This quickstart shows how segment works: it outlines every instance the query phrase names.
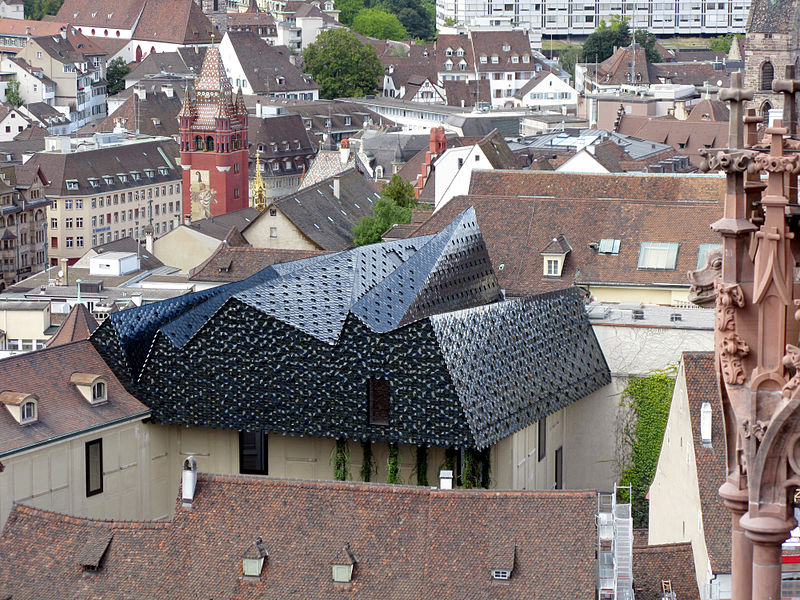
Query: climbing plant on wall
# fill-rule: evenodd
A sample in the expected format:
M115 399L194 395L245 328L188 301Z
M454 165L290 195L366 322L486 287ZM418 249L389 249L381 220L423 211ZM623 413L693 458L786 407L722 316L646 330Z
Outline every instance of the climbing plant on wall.
M427 474L428 468L428 448L425 446L417 446L416 451L416 481L418 486L429 486Z
M387 476L387 483L394 484L401 483L399 472L400 468L399 450L397 444L391 443L388 447Z
M466 448L463 456L462 486L465 488L489 487L490 481L490 449L481 450Z
M334 475L334 479L342 481L350 479L350 453L346 439L341 438L336 440L336 442L333 455L331 459Z
M628 446L627 459L621 474L621 485L632 485L632 513L635 527L648 527L648 503L646 496L654 477L668 416L674 383L675 367L643 377L631 377L622 393L622 405L630 409L633 417L622 430L623 445Z
M372 474L377 471L372 451L372 444L368 441L362 441L362 447L363 455L361 471L360 472L362 481L367 482L371 481Z

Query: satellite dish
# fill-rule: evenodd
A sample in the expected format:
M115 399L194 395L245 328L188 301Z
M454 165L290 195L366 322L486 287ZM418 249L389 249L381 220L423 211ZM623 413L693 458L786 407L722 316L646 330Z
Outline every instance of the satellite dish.
M58 278L59 277L63 277L63 270L59 270L57 273Z

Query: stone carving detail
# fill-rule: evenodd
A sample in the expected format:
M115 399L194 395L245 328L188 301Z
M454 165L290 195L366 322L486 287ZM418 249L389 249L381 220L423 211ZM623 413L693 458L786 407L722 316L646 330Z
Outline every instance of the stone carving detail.
M784 395L791 396L795 390L800 387L800 348L787 344L786 347L786 355L784 356L782 361L784 366L794 368L794 373L790 380L782 388Z
M779 156L768 154L757 154L753 160L749 163L748 170L752 173L758 173L762 171L781 173L789 173L796 174L800 173L800 157L796 154L785 156Z
M699 170L705 172L717 170L721 170L727 172L743 172L752 169L753 160L758 156L758 152L737 150L736 151L710 150L705 148L701 148L698 153L704 158L700 165Z
M688 300L696 305L704 307L708 307L715 302L715 292L714 288L715 282L721 274L722 260L722 247L710 249L706 256L706 263L703 268L693 271L687 272L687 277L692 285L689 293Z
M742 338L736 333L735 316L736 309L744 306L744 297L741 287L737 284L727 284L719 282L716 285L717 296L716 311L716 329L720 335L718 341L718 351L723 379L727 384L742 385L745 380L745 375L742 358L749 354L750 348Z
M758 419L753 426L747 418L742 423L743 437L746 439L753 437L760 442L763 438L767 428L767 423Z

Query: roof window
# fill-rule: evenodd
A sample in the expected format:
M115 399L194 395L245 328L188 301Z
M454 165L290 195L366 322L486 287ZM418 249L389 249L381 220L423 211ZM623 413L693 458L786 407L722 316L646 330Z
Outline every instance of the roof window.
M482 64L486 64L488 60L486 55L481 55L480 58L480 63Z
M87 373L75 373L70 377L70 382L90 404L95 405L101 404L107 402L108 398L108 380L105 376Z
M126 183L128 178L127 174L118 173L117 176L122 183Z
M641 242L637 269L675 270L677 262L677 257L680 243L668 242Z
M8 391L0 392L0 403L4 404L11 415L20 425L28 425L38 421L38 398L36 395L18 392Z
M158 173L165 176L168 175L168 168L166 167L159 167L158 169Z
M615 255L619 254L620 245L621 241L618 239L601 239L598 248L598 254L606 254Z
M130 173L133 180L135 181L139 181L141 178L141 173L137 171L133 171Z
M351 582L355 565L357 560L350 547L350 543L346 543L340 556L331 563L332 567L332 577L334 582L339 583L347 583Z
M66 183L66 188L69 190L76 190L80 187L77 180L67 180Z
M99 528L90 535L77 559L79 566L85 571L98 571L101 567L102 561L113 537L113 531L106 528Z
M109 176L103 176L104 183L105 183L108 185L112 185L113 183L113 177Z
M145 173L148 178L153 178L155 175L155 170L153 169L145 169Z
M492 55L491 60L492 64L495 64L499 63L499 57L496 55Z
M95 178L89 178L88 180L91 186L91 187L95 188L99 187L99 179Z
M510 45L506 43L507 44L503 44L502 49L505 52L507 52L511 50L511 49Z
M510 580L515 564L516 544L500 546L496 548L493 554L489 559L490 572L493 580Z
M268 557L268 553L261 537L258 537L254 543L247 547L242 556L242 571L244 579L253 579L260 578L266 561Z

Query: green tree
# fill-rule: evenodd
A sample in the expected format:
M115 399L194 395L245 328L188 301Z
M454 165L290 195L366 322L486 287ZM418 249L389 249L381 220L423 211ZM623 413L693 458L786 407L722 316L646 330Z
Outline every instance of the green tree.
M395 15L380 8L376 7L362 9L358 12L353 21L352 28L363 35L379 39L400 40L404 40L408 38L408 34L405 28Z
M361 43L354 33L344 28L337 28L321 32L314 43L310 44L303 53L305 68L314 78L321 88L320 93L321 97L329 99L340 97L362 96L374 93L379 79L383 73L383 68L372 45Z
M340 11L339 17L339 21L346 26L351 27L355 17L359 11L365 8L365 4L364 0L340 0L335 3L336 8Z
M124 76L130 72L130 68L120 56L109 62L106 69L107 89L109 95L115 94L125 89L125 85Z
M11 104L16 107L21 106L24 102L22 98L19 93L20 83L16 80L10 80L7 85L6 92L6 100Z
M656 48L657 39L655 35L646 30L635 30L635 42L644 49L646 53L646 59L648 63L656 63L661 62L661 56Z
M430 3L425 3L418 0L382 0L383 7L390 12L396 15L411 37L427 40L432 40L435 35L435 10Z
M712 51L719 52L724 52L727 54L730 50L732 44L736 38L744 37L743 34L738 34L728 33L727 35L714 37L709 40L709 47Z
M582 50L580 46L571 46L560 53L558 59L561 67L566 71L574 78L575 74L575 65L581 58L582 54Z
M443 22L443 26L448 27L453 27L457 26L459 22L453 16L449 16L445 18Z
M418 202L414 196L414 189L412 184L396 173L393 174L389 183L383 185L381 192L381 197L392 201L400 207L408 207L415 208Z
M55 15L61 7L63 0L24 0L24 12L27 19L40 20L47 15Z
M365 216L355 224L353 231L353 240L354 246L360 246L380 242L382 234L395 224L407 224L411 222L412 207L400 207L393 201L382 197L373 207L374 215Z
M629 46L631 39L630 33L626 18L625 20L616 15L612 15L610 25L603 20L592 34L588 36L583 46L583 62L602 62L612 55L615 47Z

